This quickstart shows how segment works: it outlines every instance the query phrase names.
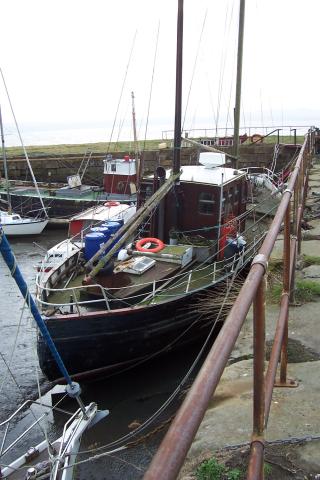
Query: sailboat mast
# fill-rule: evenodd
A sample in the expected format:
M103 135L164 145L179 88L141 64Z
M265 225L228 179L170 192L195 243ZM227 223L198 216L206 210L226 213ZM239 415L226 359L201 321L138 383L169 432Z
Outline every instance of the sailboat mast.
M136 124L135 105L134 98L135 100L134 93L135 92L131 92L132 102L132 111L133 129L134 138L135 152L135 158L137 161L138 153L138 144L137 135Z
M181 140L181 127L182 83L182 62L183 40L183 0L178 0L178 8L177 31L177 43L176 66L176 85L175 108L174 144L173 172L175 174L180 171L180 162Z
M134 142L135 162L137 174L137 187L138 189L140 184L142 173L141 168L141 164L139 156L139 148L137 134L136 123L135 104L134 99L135 99L133 90L131 93L132 101L132 116L133 128Z
M242 67L243 51L244 22L245 12L245 0L240 0L239 26L238 35L238 43L237 66L237 71L236 94L236 99L234 115L234 150L233 155L237 158L236 163L237 163L236 167L238 167L239 147L240 114L241 96Z
M10 196L9 179L8 174L7 159L5 149L4 135L2 118L1 107L0 105L0 124L1 136L2 150L4 166L4 170L6 182L7 197L8 207L8 213L11 214L12 212L11 198Z
M35 177L32 168L30 161L23 142L18 124L16 118L11 101L11 100L3 74L3 73L0 67L0 72L3 82L12 114L17 131L27 164L34 184L36 190L43 210L45 214L45 218L49 218L41 196Z

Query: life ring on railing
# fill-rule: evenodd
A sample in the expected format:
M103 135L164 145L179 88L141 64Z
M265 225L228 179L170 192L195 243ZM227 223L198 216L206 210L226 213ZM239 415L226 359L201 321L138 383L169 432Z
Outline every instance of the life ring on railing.
M253 134L250 139L251 141L251 143L262 143L263 141L263 136L259 134L255 133L257 134Z
M138 241L135 246L138 251L143 252L149 252L156 253L163 249L164 248L164 244L160 239L149 237L145 238L143 238ZM143 248L143 247L146 243L150 243L158 245L157 246L153 248Z
M108 202L104 203L104 206L110 207L113 206L119 206L120 204L120 202L116 201L106 201Z

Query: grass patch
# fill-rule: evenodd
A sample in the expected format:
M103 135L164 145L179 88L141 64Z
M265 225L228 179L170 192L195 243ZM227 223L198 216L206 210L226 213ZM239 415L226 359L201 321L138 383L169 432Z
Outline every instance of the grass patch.
M130 141L123 141L119 142L106 142L83 144L68 144L37 146L26 146L27 153L34 156L41 155L53 155L76 154L84 154L88 150L94 153L101 153L105 154L107 152L134 152L134 142ZM146 140L145 145L144 142L140 142L140 148L144 147L144 150L153 150L158 149L158 145L164 141L160 139ZM20 156L24 157L24 153L21 147L15 146L17 147L10 147L6 148L7 156L10 158Z
M320 295L320 284L314 281L310 280L299 280L296 284L296 292L295 292L297 300L303 302L313 301L317 298L316 297Z
M120 152L134 153L134 141L120 141L118 142L106 142L75 144L46 145L44 146L26 146L26 150L30 156L45 155L84 154L86 150L92 151L93 153ZM153 140L140 141L139 144L141 150L158 150L159 143L166 142L169 148L173 139L151 139ZM5 148L9 158L20 156L24 156L23 149L19 146ZM273 144L277 143L277 135L273 135L264 138L264 143L269 144ZM279 138L281 143L293 143L293 137L287 136L283 136ZM297 144L303 143L304 137L297 137ZM249 145L248 141L243 145ZM195 137L194 140L198 140Z
M195 474L196 480L244 480L247 476L242 464L242 468L234 467L229 467L223 463L220 462L214 457L203 461L198 467ZM264 474L266 479L271 478L272 468L270 464L266 462L264 464Z
M277 275L278 277L281 273L282 275L283 267L283 260L277 259L273 259L269 262L268 267L268 274L273 275Z
M317 300L317 297L320 296L320 283L310 280L303 279L296 282L295 295L295 300L302 303L311 302ZM282 283L272 285L267 294L268 300L272 303L278 303L280 300L282 292Z
M266 478L271 478L270 476L272 472L272 467L269 463L265 462L264 465L264 474Z
M216 458L213 457L207 460L206 460L199 465L196 471L196 479L199 480L240 480L245 477L243 477L243 472L238 468L229 468L223 464L218 462Z
M302 257L303 266L304 268L312 265L320 265L320 257L316 256L307 255L303 254Z

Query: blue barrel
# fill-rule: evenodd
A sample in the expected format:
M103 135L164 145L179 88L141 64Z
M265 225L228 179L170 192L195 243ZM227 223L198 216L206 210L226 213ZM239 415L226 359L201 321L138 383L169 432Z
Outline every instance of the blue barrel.
M120 221L115 221L109 220L104 223L103 222L103 226L107 226L111 233L112 234L116 233L121 227L122 226Z
M102 226L93 227L90 229L90 233L94 232L98 232L103 233L104 236L108 239L109 239L111 233L108 227L104 225L100 225Z
M88 233L85 237L85 245L84 256L87 261L91 259L97 252L100 248L103 243L105 243L105 236L103 233L99 232L90 232L92 233Z
M122 226L121 221L115 221L109 220L102 224L103 228L104 227L106 226L108 229L110 233L109 234L109 238L113 236L121 227ZM119 249L115 252L114 256L117 256L120 249ZM116 242L113 242L109 250L113 247Z

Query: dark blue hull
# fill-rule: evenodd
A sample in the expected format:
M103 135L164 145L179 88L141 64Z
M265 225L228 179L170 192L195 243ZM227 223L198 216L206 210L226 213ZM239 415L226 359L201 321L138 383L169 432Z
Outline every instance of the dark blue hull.
M198 312L198 295L190 294L185 297L161 304L136 308L113 311L98 311L82 316L71 314L47 319L46 323L57 349L62 357L68 371L72 375L79 374L86 375L112 372L122 369L156 355L178 348L187 343L193 342L206 335L212 323L212 319L209 321ZM40 367L49 380L53 380L61 376L53 359L43 339L39 336L38 343L38 352Z

